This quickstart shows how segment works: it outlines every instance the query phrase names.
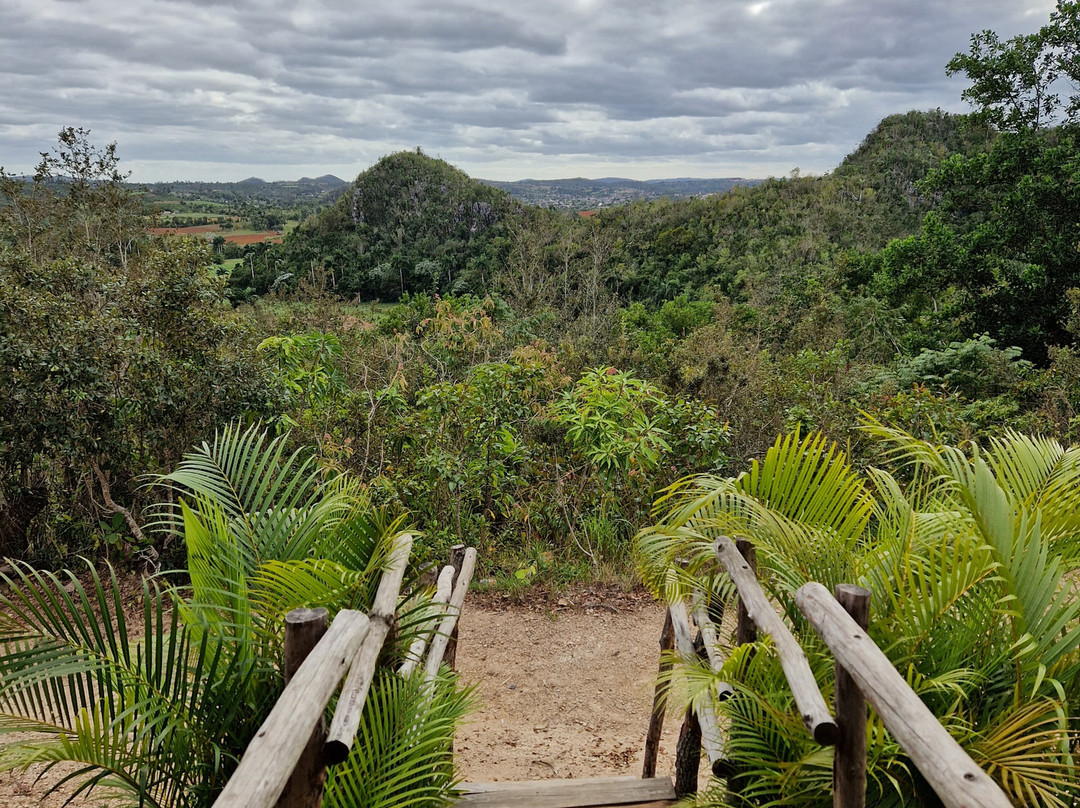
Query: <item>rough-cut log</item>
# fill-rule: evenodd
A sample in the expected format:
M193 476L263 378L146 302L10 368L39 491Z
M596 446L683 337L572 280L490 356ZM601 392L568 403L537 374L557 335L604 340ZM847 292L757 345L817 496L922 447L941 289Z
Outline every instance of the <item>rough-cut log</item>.
M844 666L837 662L835 668L835 692L834 703L838 728L840 734L836 744L833 767L834 808L865 808L867 755L866 748L867 703L857 684ZM868 628L871 592L864 588L848 584L840 584L835 592L837 601L864 632Z
M740 606L745 608L748 616L758 628L771 636L775 651L783 669L804 724L814 739L822 745L834 744L838 736L838 730L815 680L804 652L771 605L746 561L729 537L721 536L715 542L716 553L725 567L739 594Z
M722 749L722 740L710 697L706 699L696 712L701 731L701 744L705 751L711 767L715 766L717 762L723 760ZM669 606L675 640L675 646L681 656L688 662L696 659L697 655L691 635L685 604L680 601ZM717 688L722 692L731 692L730 685L722 684Z
M691 601L691 615L701 634L701 638L710 663L711 669L716 673L722 668L723 662L718 649L718 636L716 628L709 616L703 593L695 592ZM718 698L722 701L731 697L732 691L730 687L718 689Z
M396 607L413 540L411 534L402 534L397 540L379 584L369 615L371 625L367 636L356 653L341 692L323 751L327 764L334 765L346 759L352 746L360 721L364 703L374 675L378 658L395 619Z
M660 648L660 663L654 693L653 706L646 738L642 778L648 779L655 776L658 749L664 720L667 684L663 681L666 673L671 669L671 662L665 653L673 648L674 636L670 611L665 611L665 618L659 642Z
M504 808L509 805L518 808L574 808L578 806L605 806L632 803L637 804L674 798L674 791L669 777L642 779L627 777L608 777L603 778L462 784L463 795L456 805L466 808Z
M1010 808L1011 801L984 771L980 769L948 733L895 669L887 657L820 583L807 583L796 592L796 604L880 716L884 724L909 756L947 808Z
M435 593L431 602L433 613L428 613L428 619L434 622L437 616L445 614L445 608L451 596L452 582L455 570L452 566L446 565L439 575ZM409 677L417 667L423 657L424 651L435 628L429 622L422 632L414 639L400 670L400 674L405 677Z
M270 714L248 746L236 770L214 804L214 808L270 808L280 796L313 731L323 715L325 707L369 630L370 622L367 616L357 611L342 610L335 618L330 628L287 685Z
M702 743L702 732L699 720L692 709L688 709L685 714L676 749L674 794L678 800L697 793Z
M425 676L428 681L433 681L443 660L451 634L456 627L458 617L474 572L477 554L475 548L467 548L456 581L446 614L435 636L433 637L425 666Z
M740 596L737 608L737 620L736 641L738 645L750 644L757 642L757 627L748 610L742 597ZM757 570L756 549L752 543L745 539L739 539L736 544L736 548L744 561L751 574L756 578Z
M322 804L326 773L322 750L326 732L324 719L320 717L315 729L295 766L277 803L275 808L319 808ZM322 607L314 609L301 608L290 611L285 617L284 678L287 685L326 632L328 625L328 610Z
M449 564L454 570L451 585L452 590L456 587L461 574L467 549L464 544L452 545L450 551ZM443 657L445 661L451 669L456 669L456 653L458 644L459 630L457 622L455 622L449 636L447 645Z

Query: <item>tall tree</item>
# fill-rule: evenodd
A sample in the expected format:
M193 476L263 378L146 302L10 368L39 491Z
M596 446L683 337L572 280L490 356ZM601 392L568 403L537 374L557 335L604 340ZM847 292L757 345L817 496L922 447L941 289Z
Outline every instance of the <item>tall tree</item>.
M989 148L969 156L953 156L927 177L922 190L940 200L935 212L927 217L918 235L892 243L884 252L879 280L883 292L915 318L923 318L930 338L955 339L986 331L1004 344L1020 346L1028 359L1045 361L1049 346L1069 341L1067 291L1080 285L1080 188L1075 181L1080 169L1080 48L1080 4L1060 1L1048 24L1035 33L1002 40L990 30L973 35L970 50L949 61L948 73L964 73L972 82L963 96L977 106L975 118L999 132Z

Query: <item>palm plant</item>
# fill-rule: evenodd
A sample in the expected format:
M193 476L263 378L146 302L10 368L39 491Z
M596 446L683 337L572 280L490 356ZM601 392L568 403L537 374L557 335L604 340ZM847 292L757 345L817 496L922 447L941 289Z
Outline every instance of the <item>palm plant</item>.
M7 768L72 761L81 765L61 782L74 782L77 793L97 787L122 804L160 806L208 806L284 686L279 671L283 616L297 606L367 609L386 558L401 533L401 520L389 520L367 507L348 477L325 475L308 452L285 453L285 438L270 440L259 428L230 427L189 455L175 472L155 480L181 489L178 510L159 512L154 527L182 534L187 550L187 584L168 586L161 581L144 582L142 626L129 623L121 590L112 570L103 581L91 567L86 586L70 573L62 577L17 564L0 599L0 733L35 732L33 740L16 740L0 748L0 766ZM380 676L364 710L364 739L335 773L327 795L327 805L354 806L357 794L375 795L364 805L399 804L418 797L434 805L448 800L454 781L448 762L451 732L468 705L468 693L456 693L452 676L442 677L433 691L416 681ZM400 654L424 609L421 597L405 615L389 655Z
M897 465L897 476L876 468L856 473L839 450L819 435L783 437L745 473L733 478L696 477L675 485L657 505L664 516L636 538L635 553L646 583L670 599L687 595L690 586L720 579L710 547L717 533L750 539L757 547L761 581L795 627L827 696L831 691L831 661L794 606L794 591L812 579L831 588L842 582L859 583L873 592L871 635L946 727L1019 805L1065 806L1080 796L1069 743L1080 718L1080 604L1075 597L1072 574L1080 554L1080 450L1010 432L992 441L987 448L935 446L872 421L865 427ZM830 752L816 748L803 731L774 660L767 654L736 651L718 675L739 684L743 695L723 706L730 720L729 753L753 785L742 797L753 804L828 805ZM872 800L881 805L934 804L911 763L872 714L867 728ZM713 676L704 670L685 673L691 692L700 692ZM716 584L711 595L721 599L730 593Z

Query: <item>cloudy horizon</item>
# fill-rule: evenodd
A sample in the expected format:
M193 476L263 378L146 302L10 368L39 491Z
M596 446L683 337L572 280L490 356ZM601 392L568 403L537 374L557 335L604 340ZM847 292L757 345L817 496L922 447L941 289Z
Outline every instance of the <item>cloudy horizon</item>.
M946 77L944 64L978 31L991 28L1004 38L1033 31L1048 21L1052 0L958 0L949 4L912 0L623 1L575 0L514 5L484 0L399 0L391 6L329 0L127 0L6 0L0 7L0 164L13 174L29 171L63 125L89 128L95 143L117 142L122 167L135 181L285 179L333 174L348 180L386 154L418 146L477 177L496 180L617 177L760 177L831 171L886 115L920 108L965 112L963 77Z

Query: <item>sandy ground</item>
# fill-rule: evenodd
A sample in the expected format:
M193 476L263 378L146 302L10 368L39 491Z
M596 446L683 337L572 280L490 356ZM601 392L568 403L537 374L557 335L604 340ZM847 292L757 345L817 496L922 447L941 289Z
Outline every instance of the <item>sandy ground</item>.
M461 619L457 666L465 682L475 683L481 707L458 733L455 751L460 775L468 782L609 776L640 776L659 656L659 637L663 622L663 608L642 595L613 595L600 600L596 595L569 595L551 605L499 607L497 602L467 604ZM667 716L656 773L671 774L680 717Z
M475 685L480 707L457 734L455 750L460 776L468 782L609 776L640 776L659 654L658 641L663 621L663 608L642 593L593 591L548 598L530 605L513 605L493 595L467 600L460 625L457 665L464 681ZM46 788L74 768L67 766L40 777L40 766L25 772L0 772L0 805L4 808L60 808L70 796L70 788L44 799ZM667 715L657 768L658 775L672 774L680 716ZM97 794L68 803L75 808L98 808L104 795Z

